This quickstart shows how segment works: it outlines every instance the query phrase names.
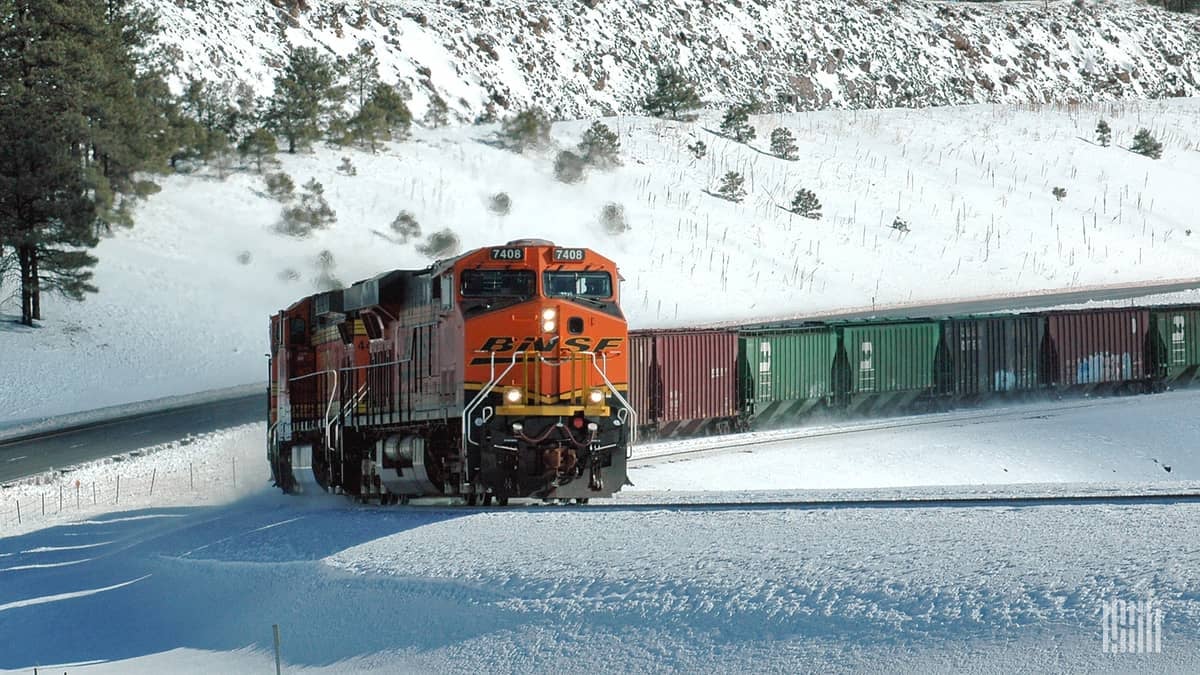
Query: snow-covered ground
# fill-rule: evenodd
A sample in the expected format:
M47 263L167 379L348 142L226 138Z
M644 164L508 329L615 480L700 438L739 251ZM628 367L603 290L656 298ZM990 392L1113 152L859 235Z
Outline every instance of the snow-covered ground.
M337 497L286 498L270 489L261 455L261 425L250 425L118 462L86 466L66 475L67 486L123 483L119 505L111 491L77 508L68 489L62 514L0 517L0 668L28 671L39 664L74 673L261 672L273 667L271 624L281 625L283 662L288 672L552 672L737 671L1009 672L1013 671L1194 672L1200 665L1199 505L1178 503L976 507L673 508L685 489L688 501L719 501L769 487L754 496L896 495L937 494L937 486L969 482L976 493L1030 494L1088 489L1079 482L1105 481L1106 489L1188 490L1200 482L1200 429L1193 415L1200 391L989 412L881 431L858 429L725 453L653 459L651 454L691 449L679 444L641 447L632 488L606 507L362 507ZM1133 655L1102 652L1104 603L1150 598L1162 611L1161 653ZM39 506L42 493L57 510L58 483L43 479L8 488L2 498Z
M604 120L621 134L623 166L569 186L553 180L553 150L521 156L486 144L495 126L415 130L411 140L390 145L382 154L326 148L281 159L298 186L317 178L339 221L303 241L275 233L283 206L266 195L262 177L246 170L220 180L210 174L172 177L137 211L138 225L100 242L95 281L102 291L79 306L48 298L42 305L46 321L38 330L0 322L6 376L0 386L0 423L266 380L266 316L317 289L319 253L333 254L333 276L347 283L390 269L428 265L413 243L397 244L389 225L401 210L411 211L426 233L449 227L470 248L531 236L596 249L618 261L624 274L623 305L633 327L800 315L826 311L1083 286L1195 277L1200 240L1189 188L1200 179L1200 99L1098 106L1042 107L981 106L922 110L834 111L756 117L757 139L750 148L713 135L715 116L684 124L628 116ZM800 161L787 161L764 154L765 140L776 125L796 132ZM803 219L782 209L800 186L814 190L824 206L822 220ZM739 205L706 194L729 169L743 172L749 196ZM1150 127L1166 145L1163 160L1151 160L1124 150L1139 127ZM613 237L601 227L601 211L609 201L623 205L630 231ZM573 147L589 120L556 124L556 147ZM1102 115L1114 126L1113 147L1101 148L1087 140ZM502 190L512 198L512 210L504 217L488 210L489 196ZM685 147L699 138L708 145L708 155L697 161ZM339 173L340 157L349 157L358 175ZM889 228L895 216L910 223L907 235ZM1055 185L1068 190L1061 203L1050 194Z

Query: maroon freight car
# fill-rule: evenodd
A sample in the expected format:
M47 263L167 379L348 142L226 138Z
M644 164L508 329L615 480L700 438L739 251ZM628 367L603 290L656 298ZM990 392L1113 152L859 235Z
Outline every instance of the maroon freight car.
M1048 315L1048 331L1052 345L1051 361L1054 366L1056 384L1061 387L1112 385L1134 386L1149 379L1152 373L1146 359L1150 321L1148 311L1140 309L1115 309L1072 312L1056 312Z
M645 330L630 332L630 386L634 408L639 414L639 423L646 438L709 433L725 433L736 428L738 417L737 374L738 333L732 330Z

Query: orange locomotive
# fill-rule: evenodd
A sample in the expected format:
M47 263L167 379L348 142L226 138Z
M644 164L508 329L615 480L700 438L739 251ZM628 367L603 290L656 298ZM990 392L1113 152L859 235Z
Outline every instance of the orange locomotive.
M478 249L419 271L392 271L339 290L309 296L271 318L269 457L276 484L286 492L304 491L311 481L321 488L390 503L424 496L461 497L469 504L507 503L509 497L584 500L612 495L626 483L627 452L636 434L636 416L628 401L628 333L619 304L619 275L613 262L587 249L558 247L545 240L518 240L499 247Z

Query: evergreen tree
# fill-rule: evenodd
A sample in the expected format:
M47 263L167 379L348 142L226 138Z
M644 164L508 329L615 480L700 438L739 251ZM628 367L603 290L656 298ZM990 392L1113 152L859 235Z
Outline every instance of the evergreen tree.
M605 169L620 165L619 151L620 145L619 137L606 125L598 121L592 124L584 133L578 148L578 153L586 163L599 168Z
M449 120L448 108L441 96L435 93L431 95L429 105L424 120L425 125L431 128L436 128L446 126Z
M223 149L229 146L238 122L239 112L232 102L232 93L227 85L216 85L203 78L198 79L189 79L181 99L182 112L197 124L189 139L194 155L206 162L211 160Z
M266 117L270 129L287 141L287 152L292 153L320 136L322 124L333 110L332 102L338 94L336 86L336 71L332 60L318 52L315 48L301 47L293 49L282 73L275 78L275 91L270 101Z
M785 159L792 160L796 159L798 148L795 141L795 137L789 129L782 127L778 127L772 131L770 138L771 152L777 156Z
M669 115L672 120L679 120L679 114L699 107L701 102L694 86L676 67L666 67L657 70L654 90L643 101L643 106L648 113L656 117L663 117Z
M814 192L805 188L801 188L797 192L792 202L790 211L807 218L814 219L820 219L822 216L821 212L822 206Z
M273 163L273 156L278 150L275 136L264 128L259 127L247 134L238 145L238 150L243 158L253 162L257 172L262 173L265 165Z
M744 178L739 172L733 171L729 171L722 177L721 182L716 191L717 195L734 202L740 202L745 197L746 193L744 187Z
M528 149L544 147L550 143L550 122L545 113L536 108L530 108L522 111L512 117L505 120L499 133L498 140L506 148L522 153Z
M323 185L313 178L303 186L305 191L301 196L298 204L284 209L283 231L288 234L300 237L306 236L316 229L324 229L336 221L336 214L325 199Z
M727 110L720 126L722 134L740 143L746 142L755 138L756 134L755 129L749 124L749 117L751 106L746 104L735 104Z
M1133 144L1130 149L1134 152L1155 159L1160 159L1162 152L1162 143L1156 140L1148 129L1141 128L1135 135Z
M349 80L351 93L355 96L357 105L360 109L379 83L379 76L378 72L379 62L375 54L373 44L366 40L361 40L358 44L356 51L348 58L345 69Z
M395 88L379 82L375 87L366 101L356 114L348 122L349 133L353 139L365 145L372 152L376 152L380 143L393 138L406 136L411 122L411 113Z
M561 182L571 184L579 182L585 177L586 164L585 159L579 155L568 150L563 150L558 153L555 161L554 170L556 179Z
M40 299L44 290L80 300L95 289L89 268L97 260L85 250L96 244L98 232L117 224L132 224L131 202L157 189L152 182L136 177L139 172L161 168L168 150L168 90L150 57L147 41L155 29L152 17L129 0L3 0L0 4L0 255L16 257L21 288L21 321L28 325L41 318Z
M1111 138L1111 129L1109 125L1105 120L1101 119L1098 123L1096 130L1097 139L1100 145L1107 148L1110 144Z

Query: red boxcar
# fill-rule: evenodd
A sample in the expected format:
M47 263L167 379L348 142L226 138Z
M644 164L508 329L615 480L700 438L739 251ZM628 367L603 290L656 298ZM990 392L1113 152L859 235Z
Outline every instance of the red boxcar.
M667 330L631 332L630 383L634 406L643 432L647 437L730 431L735 427L738 416L736 375L738 342L736 332L723 330L681 331Z
M1149 329L1149 312L1141 309L1118 309L1098 311L1053 313L1048 316L1048 329L1053 348L1052 360L1058 387L1067 387L1136 381L1148 379L1151 370L1146 361L1147 340Z

